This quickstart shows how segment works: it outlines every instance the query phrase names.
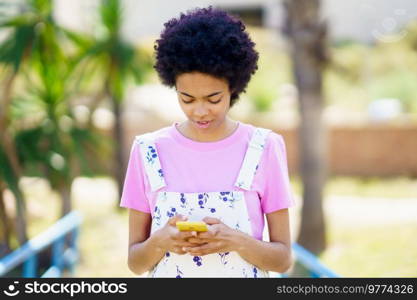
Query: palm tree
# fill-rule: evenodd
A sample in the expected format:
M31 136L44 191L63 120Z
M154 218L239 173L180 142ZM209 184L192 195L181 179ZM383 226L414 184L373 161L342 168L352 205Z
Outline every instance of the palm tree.
M21 14L11 18L8 18L0 24L0 28L5 29L11 29L12 33L4 40L0 46L0 62L6 69L6 74L4 82L3 91L0 100L0 146L2 150L4 162L4 170L9 167L9 172L5 173L3 178L15 196L17 211L17 221L16 225L18 241L21 245L27 241L25 209L25 203L23 194L19 187L18 183L19 179L22 175L22 169L20 165L14 141L9 128L10 122L9 115L9 111L12 98L12 91L17 75L21 68L22 63L30 59L32 48L38 37L37 26L41 25L47 20L50 1L34 0L26 2L26 5L20 7Z
M11 32L0 46L0 63L6 68L5 92L1 95L0 118L0 131L1 135L0 148L0 178L4 180L16 198L17 216L17 234L20 245L27 241L25 207L24 197L18 183L22 175L34 175L46 177L53 188L60 192L62 199L62 216L71 211L70 188L73 177L81 172L87 173L95 161L89 158L95 158L100 150L99 140L93 132L78 125L72 115L68 98L75 93L78 81L73 79L77 60L72 60L63 50L62 44L69 43L64 38L68 32L57 25L52 17L52 0L28 0L18 16L11 17L1 24L1 28L9 28ZM23 123L34 115L41 115L42 119L36 121L34 125L22 127ZM17 77L24 88L17 93L12 92ZM7 218L2 226L7 231ZM4 232L6 239L10 236L10 232ZM0 207L3 213L5 207L1 202ZM1 194L6 185L0 185ZM72 168L77 165L77 169Z
M326 43L326 24L320 19L320 0L284 0L284 5L287 17L284 31L290 42L295 82L299 92L299 103L301 119L299 134L301 175L303 184L303 203L300 233L298 239L299 243L317 255L325 249L325 226L322 205L323 189L326 178L326 140L325 129L322 119L323 98L322 87L322 73L328 59Z
M120 1L116 0L102 0L100 8L100 24L98 24L101 34L97 36L93 37L84 36L80 34L71 34L72 39L79 47L79 62L84 70L84 73L91 74L95 80L101 82L101 87L100 92L96 95L92 105L93 110L104 99L109 99L115 116L115 122L113 130L113 151L114 155L113 168L113 175L117 182L120 193L122 189L124 178L124 174L127 161L125 155L125 136L123 128L122 119L123 102L127 85L133 80L137 83L141 83L152 68L151 59L146 53L140 49L136 49L133 45L123 39L121 32L123 14Z

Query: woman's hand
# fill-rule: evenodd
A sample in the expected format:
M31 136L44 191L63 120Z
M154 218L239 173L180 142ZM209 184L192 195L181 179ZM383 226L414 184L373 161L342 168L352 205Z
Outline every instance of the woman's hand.
M183 248L196 246L197 245L187 241L189 238L196 237L197 233L194 231L183 232L179 231L176 227L176 222L181 221L186 221L188 218L179 214L169 219L165 226L158 230L153 234L155 243L159 251L164 252L171 252L182 255L187 253Z
M202 256L213 253L236 251L237 250L238 240L242 233L229 227L216 218L207 217L202 220L209 225L209 230L206 232L199 232L196 237L191 237L187 240L191 243L195 245L191 246L188 246L183 249L191 255L196 256Z

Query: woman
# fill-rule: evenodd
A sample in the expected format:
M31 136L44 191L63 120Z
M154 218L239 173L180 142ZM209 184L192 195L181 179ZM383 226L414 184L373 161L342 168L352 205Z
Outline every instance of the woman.
M258 55L243 23L225 12L210 7L189 12L164 24L165 28L156 42L156 61L155 68L163 84L176 89L180 106L188 120L137 137L133 143L120 206L129 208L129 245L128 264L131 271L139 275L149 271L150 277L268 277L268 271L283 273L292 265L288 208L294 205L289 182L284 141L281 136L267 129L259 128L230 119L227 114L245 88L257 68ZM207 232L195 232L179 231L176 227L176 222L185 220L203 221L210 227ZM262 241L265 214L268 225L270 241Z

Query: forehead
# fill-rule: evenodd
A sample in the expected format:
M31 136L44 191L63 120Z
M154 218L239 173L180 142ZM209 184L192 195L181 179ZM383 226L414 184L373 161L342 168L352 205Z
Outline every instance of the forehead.
M187 92L191 92L192 91L200 93L212 92L214 90L223 90L229 87L226 80L221 78L215 77L211 75L203 73L195 72L190 73L184 73L176 77L176 87L178 91Z

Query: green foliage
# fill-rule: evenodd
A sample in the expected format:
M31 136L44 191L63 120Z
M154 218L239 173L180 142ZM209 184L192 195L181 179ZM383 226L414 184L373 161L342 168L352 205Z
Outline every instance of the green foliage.
M0 172L0 180L5 181L8 186L14 193L18 192L18 179L16 175L14 173L8 158L3 148L3 147L0 146L0 167L1 165Z
M0 28L7 31L7 36L0 45L0 63L6 72L16 74L16 79L8 84L20 85L13 91L11 107L4 107L7 113L7 129L13 136L19 163L25 176L40 176L47 178L53 188L57 190L64 186L70 186L74 177L81 175L91 175L104 172L104 161L108 160L108 141L93 128L87 128L78 123L72 114L70 98L79 93L80 72L79 68L81 51L77 48L80 44L93 45L95 40L86 39L56 24L52 16L52 0L27 0L21 14L3 19ZM8 156L0 148L1 176L20 200L18 184L19 179L12 171ZM135 49L123 49L118 57L121 61L133 58ZM131 68L128 62L124 62L126 68ZM109 19L107 25L116 24Z
M363 177L335 176L331 176L326 183L324 193L326 197L334 195L339 196L352 196L376 198L402 198L414 198L417 193L417 179L403 176L403 177L382 178L380 177ZM302 184L300 176L291 176L291 184L293 189L296 194L302 194Z
M263 72L256 75L251 82L250 88L248 90L248 94L252 101L255 107L255 110L259 112L263 112L267 111L271 108L273 101L277 99L278 95L278 84L274 82L273 77L267 72Z
M403 42L405 43L411 48L416 51L417 51L417 20L414 20L407 25L405 29L407 34L406 35L404 38Z
M324 85L327 103L344 107L348 110L363 111L371 100L379 98L396 98L400 100L406 113L417 113L417 89L416 85L417 73L417 46L417 22L412 22L404 29L407 34L403 37L399 37L397 41L388 43L381 41L373 45L363 45L357 42L341 43L332 48L332 63L326 72Z
M330 246L323 254L320 258L330 268L344 277L415 277L417 273L417 244L413 241L417 231L416 223L411 223L399 222L396 224L378 225L373 225L360 227L350 226L330 226L326 236Z
M27 43L32 41L35 35L34 26L24 25L16 29L14 34L4 41L0 47L0 62L11 65L16 72L19 68L24 56L25 50L27 51ZM12 25L11 22L2 24L1 27L4 27Z
M278 100L280 84L291 82L290 64L288 56L283 52L277 51L277 45L278 41L275 41L271 35L276 34L266 30L251 28L250 33L256 44L256 49L259 53L258 69L249 83L247 90L247 94L254 106L256 111L263 112L270 110L274 101Z
M339 107L341 111L352 112L365 112L369 103L377 98L398 98L401 102L406 113L417 114L417 21L412 21L404 29L406 35L391 43L381 41L372 45L363 44L352 40L341 40L334 43L330 46L330 63L324 72L323 89L326 104ZM259 68L249 84L247 91L247 95L254 105L257 111L269 111L275 100L279 101L279 88L281 84L292 82L290 58L287 50L279 40L276 33L271 31L251 28L250 33L256 43L256 48L260 54Z
M100 8L100 21L96 30L99 34L95 36L88 36L81 34L69 33L69 37L77 47L77 51L76 62L80 71L85 74L84 78L89 82L99 78L104 83L102 89L109 93L113 100L120 102L123 100L127 84L133 82L141 84L152 69L152 61L150 56L142 49L136 47L123 39L121 32L121 22L123 14L119 1L115 0L102 0Z
M341 78L349 83L358 84L363 78L363 71L364 57L368 56L370 50L367 46L356 43L350 42L351 43L340 44L336 47L332 49L331 61L330 66L330 71L336 72Z
M371 82L369 87L370 93L374 99L383 98L395 98L400 100L404 107L406 111L413 112L411 111L417 112L417 72L413 72L408 70L394 70L386 74L380 76Z

